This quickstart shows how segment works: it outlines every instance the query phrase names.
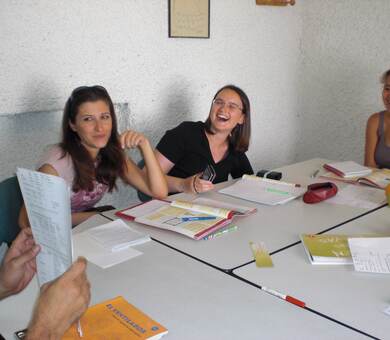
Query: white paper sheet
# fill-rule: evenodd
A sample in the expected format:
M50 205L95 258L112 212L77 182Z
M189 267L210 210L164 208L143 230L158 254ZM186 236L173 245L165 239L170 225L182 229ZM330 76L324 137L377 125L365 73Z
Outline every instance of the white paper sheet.
M115 265L133 258L142 254L143 253L130 247L120 251L111 252L100 245L94 240L90 236L87 231L79 233L74 233L73 238L74 252L75 256L82 256L86 257L89 262L91 262L104 269Z
M378 189L365 186L357 185L350 184L338 191L338 193L333 197L325 201L328 203L334 204L345 205L353 207L369 209L373 209L385 203L386 198L383 190Z
M39 285L41 285L56 278L61 275L68 269L72 262L71 223L70 192L69 188L64 180L60 177L49 175L40 172L17 168L17 175L34 238L36 243L40 245L41 250L37 257L37 268Z
M89 229L87 232L90 236L93 239L99 244L109 251L119 251L132 246L144 243L150 241L150 237L135 230L126 225L122 220L119 219L100 226Z
M354 265L356 271L364 272L377 273L390 273L390 237L380 237L378 238L352 238L348 239L350 250L352 257Z

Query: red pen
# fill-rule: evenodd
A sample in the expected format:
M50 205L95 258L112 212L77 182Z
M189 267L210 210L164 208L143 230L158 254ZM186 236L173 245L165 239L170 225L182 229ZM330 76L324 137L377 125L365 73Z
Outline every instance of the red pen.
M299 300L291 296L287 295L285 295L272 289L262 286L261 289L262 290L272 295L282 299L297 306L304 308L306 306L305 302Z

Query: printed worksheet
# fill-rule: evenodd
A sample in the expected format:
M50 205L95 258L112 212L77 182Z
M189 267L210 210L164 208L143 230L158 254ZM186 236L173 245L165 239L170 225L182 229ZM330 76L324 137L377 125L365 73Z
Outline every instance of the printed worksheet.
M378 237L376 238L352 238L348 239L350 250L352 257L354 266L356 271L364 272L377 273L390 273L390 237Z
M72 262L71 223L70 190L65 181L60 177L49 175L40 172L17 168L17 175L27 212L35 242L40 245L41 250L37 257L37 269L38 279L40 286L47 282L52 280L63 274L69 267Z

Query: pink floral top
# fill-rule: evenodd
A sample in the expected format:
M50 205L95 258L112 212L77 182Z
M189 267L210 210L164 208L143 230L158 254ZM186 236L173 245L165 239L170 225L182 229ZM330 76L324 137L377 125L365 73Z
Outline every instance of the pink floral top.
M66 182L70 186L68 187L72 188L74 177L74 171L73 162L68 153L62 159L63 150L57 145L50 148L42 157L38 164L38 168L45 164L51 165ZM77 192L75 192L71 189L71 207L72 213L84 211L93 207L96 203L100 201L108 189L107 185L94 181L94 187L92 191L81 190Z

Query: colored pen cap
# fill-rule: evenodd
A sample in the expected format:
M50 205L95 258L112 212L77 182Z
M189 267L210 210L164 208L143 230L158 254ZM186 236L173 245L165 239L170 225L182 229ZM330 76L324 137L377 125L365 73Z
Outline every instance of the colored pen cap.
M310 204L317 203L332 197L336 195L338 190L337 186L334 183L330 182L326 182L322 183L315 183L308 186L308 191L304 194L303 199L304 202Z

